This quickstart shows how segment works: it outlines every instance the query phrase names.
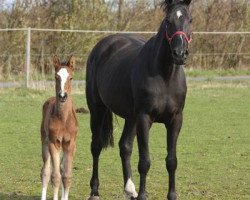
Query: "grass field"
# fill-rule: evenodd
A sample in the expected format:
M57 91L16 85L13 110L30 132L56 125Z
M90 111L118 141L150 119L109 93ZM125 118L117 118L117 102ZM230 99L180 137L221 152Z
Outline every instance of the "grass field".
M245 200L250 199L250 82L198 82L200 83L190 82L185 111L183 128L178 143L177 193L180 200L216 199L221 200ZM40 171L42 162L41 157L41 147L39 130L41 118L41 107L46 98L54 94L53 90L49 91L40 91L20 89L0 89L0 109L1 113L0 128L0 200L10 199L19 200L38 200L41 192ZM90 149L89 115L78 114L78 118L80 127L77 144L77 151L74 162L73 185L70 194L70 200L86 200L90 191L89 184L92 168L92 161ZM165 141L166 135L164 127L156 123L151 130L150 142L151 166L147 181L147 190L149 194L149 200L161 200L166 199L168 184L168 176L165 168L166 146ZM115 147L103 152L100 159L100 193L103 200L124 200L122 173L118 147L117 143L124 123L120 118L115 123ZM138 155L136 141L132 161L134 180L138 189L139 176L137 170ZM77 107L86 107L86 101L82 91L75 91L73 95L74 101ZM52 198L52 190L50 186L48 196Z
M211 79L215 77L222 76L222 77L231 76L241 76L250 75L250 70L248 69L202 69L198 69L186 68L185 71L187 77L202 77ZM43 75L36 72L38 71L31 71L33 72L30 77L30 80L35 81L54 80L54 77L49 74ZM8 75L1 77L0 75L0 82L17 82L24 81L24 74L20 77L20 73L16 75ZM74 80L81 80L85 79L85 68L81 68L75 72L74 75Z

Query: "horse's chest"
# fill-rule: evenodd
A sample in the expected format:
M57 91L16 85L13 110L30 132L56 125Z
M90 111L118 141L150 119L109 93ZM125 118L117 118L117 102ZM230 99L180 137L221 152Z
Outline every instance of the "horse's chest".
M164 118L177 110L179 110L182 106L182 101L185 94L179 90L178 89L174 90L170 87L166 87L164 84L156 85L151 84L151 87L144 88L143 90L138 93L140 93L137 104L139 108L139 110L145 110L155 118Z
M162 90L164 91L156 91L152 93L150 93L148 98L150 99L151 104L150 106L152 110L156 113L160 114L164 112L166 111L164 110L168 110L168 108L173 106L174 105L174 101L172 95L168 94L166 90Z

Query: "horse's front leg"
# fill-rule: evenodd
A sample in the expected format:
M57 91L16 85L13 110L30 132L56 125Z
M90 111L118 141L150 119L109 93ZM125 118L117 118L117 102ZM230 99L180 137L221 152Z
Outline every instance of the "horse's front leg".
M126 193L133 198L136 198L138 195L135 189L135 186L132 180L132 173L130 161L133 147L133 142L135 137L136 131L136 125L135 120L125 120L125 123L121 138L119 142L120 151L120 155L122 163L123 172L124 182L124 188Z
M150 168L149 145L148 147L149 131L149 130L152 124L152 122L149 115L145 114L139 114L137 118L137 138L139 153L139 160L138 169L140 176L140 185L138 197L137 199L140 200L146 200L146 189L145 191L146 183L146 177L148 172Z
M166 158L166 166L169 176L169 187L168 194L167 196L168 200L176 200L177 198L175 187L175 172L177 167L177 163L176 148L178 136L182 125L182 121L183 115L182 117L182 112L178 112L180 113L174 113L171 118L170 121L171 122L166 123L167 133L167 148L168 154Z

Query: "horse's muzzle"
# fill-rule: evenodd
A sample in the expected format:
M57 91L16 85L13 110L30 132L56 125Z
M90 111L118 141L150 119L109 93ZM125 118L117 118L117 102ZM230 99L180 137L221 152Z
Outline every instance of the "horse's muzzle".
M186 60L188 56L188 51L186 50L187 51L179 50L173 50L172 54L174 63L177 65L184 65L186 62Z
M58 93L58 97L60 101L61 102L65 102L67 99L67 95L68 97L67 93L64 93L60 92Z

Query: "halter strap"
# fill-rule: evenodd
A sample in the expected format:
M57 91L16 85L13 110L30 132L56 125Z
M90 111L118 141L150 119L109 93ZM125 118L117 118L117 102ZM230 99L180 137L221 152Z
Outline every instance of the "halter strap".
M170 44L171 42L174 38L175 37L179 35L183 35L185 39L188 43L191 43L192 39L191 37L188 37L186 33L182 31L179 31L175 32L170 38L167 32L166 30L166 37Z

